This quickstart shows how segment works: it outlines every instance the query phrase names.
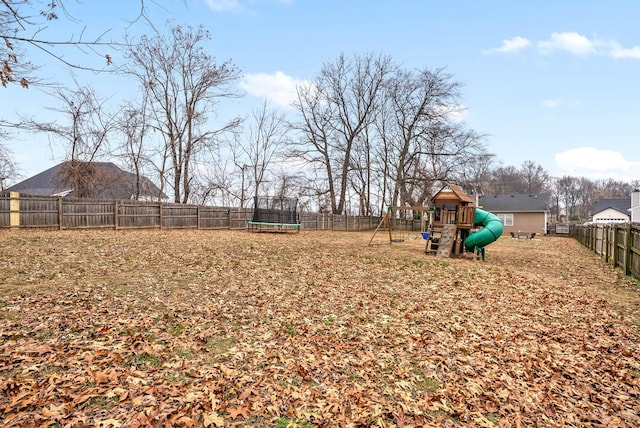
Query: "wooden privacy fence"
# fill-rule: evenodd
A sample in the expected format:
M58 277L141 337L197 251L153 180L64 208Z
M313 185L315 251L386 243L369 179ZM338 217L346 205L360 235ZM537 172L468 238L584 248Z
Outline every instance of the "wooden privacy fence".
M163 228L172 229L246 229L253 215L253 208L218 207L123 200L105 200L76 198L21 196L14 194L0 197L0 228L41 228L64 229L105 228L122 229ZM336 215L328 213L301 213L299 217L301 229L310 230L363 231L374 230L382 217ZM406 227L412 229L417 226L409 221Z
M622 223L620 224L597 224L577 226L575 232L575 238L584 245L603 257L615 267L619 267L623 269L626 275L631 275L640 280L640 223Z

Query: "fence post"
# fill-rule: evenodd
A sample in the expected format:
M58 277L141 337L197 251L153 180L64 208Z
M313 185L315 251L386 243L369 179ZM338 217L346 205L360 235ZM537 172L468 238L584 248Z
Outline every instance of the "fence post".
M609 264L609 225L604 225L603 233L604 233L603 239L604 251L605 262Z
M63 208L64 210L63 203L63 199L60 195L58 198L58 216L59 230L63 230L64 226L63 225L64 216L63 215Z
M200 227L201 218L200 205L197 205L196 210L197 208L197 230L200 230L201 226Z
M631 266L632 244L633 243L632 236L631 223L627 223L626 228L626 237L625 242L626 240L625 249L625 264L624 269L625 275L630 275L631 271Z
M20 225L20 207L19 192L10 192L10 208L9 206L10 214L10 228L18 228Z
M114 226L116 231L119 230L119 215L118 217L119 211L119 202L116 200L114 204Z
M613 231L613 254L611 255L613 258L613 267L616 267L618 264L618 226L614 225L612 225Z

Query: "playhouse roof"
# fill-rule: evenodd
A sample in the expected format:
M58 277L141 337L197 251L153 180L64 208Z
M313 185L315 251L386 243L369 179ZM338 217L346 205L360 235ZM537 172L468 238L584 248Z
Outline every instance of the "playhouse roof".
M465 193L463 189L459 186L452 184L446 184L431 198L434 203L446 201L458 201L470 203L474 203L475 202L473 198Z

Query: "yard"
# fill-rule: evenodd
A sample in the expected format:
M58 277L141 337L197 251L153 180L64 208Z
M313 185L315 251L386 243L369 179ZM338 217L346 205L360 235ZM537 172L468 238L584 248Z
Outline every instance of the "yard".
M503 238L487 247L487 262L464 259L440 259L422 254L423 244L419 239L401 244L367 246L371 233L302 232L298 234L253 234L243 231L150 230L138 231L95 230L91 231L0 231L0 426L98 426L102 427L175 426L309 427L380 426L483 426L487 427L640 426L640 293L637 286L572 239L543 237L534 241Z

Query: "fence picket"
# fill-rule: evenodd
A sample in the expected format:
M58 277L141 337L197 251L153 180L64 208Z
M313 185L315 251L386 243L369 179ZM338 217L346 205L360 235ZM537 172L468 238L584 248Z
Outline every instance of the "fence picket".
M630 275L640 280L640 223L634 223L616 224L612 223L610 224L601 224L583 225L576 227L575 233L575 237L580 243L594 252L604 257L606 262L611 264L615 267L620 267L626 275Z

